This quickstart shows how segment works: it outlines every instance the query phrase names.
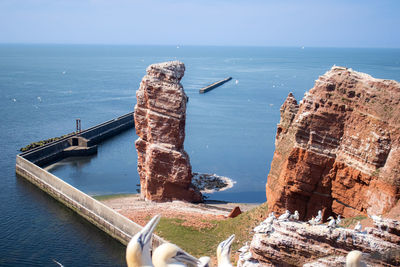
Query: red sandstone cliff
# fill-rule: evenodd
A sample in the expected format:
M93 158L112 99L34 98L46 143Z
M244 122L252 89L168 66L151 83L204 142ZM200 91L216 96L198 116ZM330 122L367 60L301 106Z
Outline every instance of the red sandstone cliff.
M366 213L379 214L389 211L399 199L400 189L400 83L389 80L376 79L366 74L340 67L334 67L316 81L315 86L307 93L299 104L290 93L281 109L281 120L278 126L275 144L275 151L266 187L267 200L270 210L282 213L287 209L293 211L298 210L302 219L317 215L317 210L322 209L325 218L332 213L340 214L346 217Z
M192 172L188 154L184 150L186 107L187 97L180 82L185 70L184 64L178 61L169 62L150 65L147 69L147 74L143 78L137 93L137 103L135 107L135 124L136 132L139 137L135 143L138 154L138 171L140 176L141 196L148 200L158 201L181 200L197 202L202 200L201 193L191 187Z

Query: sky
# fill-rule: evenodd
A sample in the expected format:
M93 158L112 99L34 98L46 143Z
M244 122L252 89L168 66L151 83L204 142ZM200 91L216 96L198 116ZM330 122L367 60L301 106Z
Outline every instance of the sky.
M219 45L242 46L301 46L324 47L371 47L400 48L400 0L250 0L144 0L140 1L134 0L0 0L0 43L48 43L71 44L124 44L147 45Z

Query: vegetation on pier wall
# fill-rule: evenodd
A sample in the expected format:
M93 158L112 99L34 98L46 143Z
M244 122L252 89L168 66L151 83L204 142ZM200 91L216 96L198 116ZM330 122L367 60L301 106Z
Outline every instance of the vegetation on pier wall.
M59 137L50 138L45 140L34 142L20 149L21 152L25 152L35 148L38 147L42 146L49 143L60 140L61 139L72 135L75 134L74 132L72 133L68 133L70 134L63 135Z

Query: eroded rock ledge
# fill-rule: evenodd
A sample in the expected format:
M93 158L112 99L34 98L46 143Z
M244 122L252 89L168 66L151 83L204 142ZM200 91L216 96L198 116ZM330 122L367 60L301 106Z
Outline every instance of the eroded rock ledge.
M192 172L189 157L184 148L186 109L187 97L180 82L185 70L184 63L177 61L149 65L147 73L143 78L137 93L137 103L135 107L135 122L136 132L139 137L135 143L138 154L138 170L140 177L141 195L145 200L160 201L181 200L193 202L202 202L202 194L191 186Z
M345 68L335 66L316 81L314 86L298 104L291 93L281 108L281 120L278 126L275 144L275 151L266 187L268 206L271 211L282 213L287 209L291 211L298 210L304 219L308 219L321 208L325 219L332 214L339 214L346 217L362 214L381 214L391 209L399 199L400 190L400 85L397 81L376 79L368 75Z
M362 262L369 266L400 266L400 236L395 234L400 228L399 222L394 220L386 219L386 225L391 232L368 227L361 231L356 231L351 229L341 228L329 228L326 224L316 225L311 225L307 223L298 221L281 221L275 220L266 227L256 227L254 235L250 245L241 249L241 255L237 266L333 266L344 266L346 255L353 250L358 250L363 252Z

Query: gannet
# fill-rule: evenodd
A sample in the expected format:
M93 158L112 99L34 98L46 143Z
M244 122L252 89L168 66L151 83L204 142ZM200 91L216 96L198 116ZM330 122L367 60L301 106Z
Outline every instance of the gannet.
M288 210L286 210L285 213L280 216L279 216L278 220L281 221L287 221L289 219L290 215L290 211Z
M256 227L255 227L253 231L257 233L269 233L273 231L272 223L268 224L263 224L263 223L261 224Z
M336 223L335 219L331 216L327 219L330 220L328 224L328 227L331 228L335 228L336 227Z
M206 256L202 256L204 257L200 257L198 260L198 265L196 266L201 267L209 267L210 257Z
M360 222L361 221L358 221L356 227L355 225L354 230L357 232L361 232L362 230L362 226Z
M271 212L267 218L262 222L265 224L272 224L272 223L276 218L274 212Z
M152 234L160 219L160 215L156 215L151 219L141 231L134 235L128 244L126 250L126 259L128 267L151 266L153 267L150 254L151 241Z
M296 221L300 220L299 219L299 212L296 210L293 215L290 216L290 219Z
M378 228L381 232L382 230L382 226L383 220L381 216L382 215L375 216L377 215L368 215L374 222L374 223Z
M227 239L223 241L218 245L217 250L217 257L218 267L232 267L232 265L230 261L231 246L233 241L235 237L235 235L233 234Z
M354 251L349 252L347 256L346 257L346 267L361 267L361 260L362 252L356 250L352 250Z
M309 221L308 219L308 223L312 225L315 225L316 224L315 219L313 216Z
M341 215L339 214L336 220L336 225L339 225L341 222Z
M315 224L318 224L322 222L322 211L320 210L319 209L318 214L315 218L314 220Z
M194 267L198 266L199 262L196 258L190 255L177 246L173 244L169 243L164 243L156 248L154 252L152 257L152 261L155 267L180 267L185 266Z

